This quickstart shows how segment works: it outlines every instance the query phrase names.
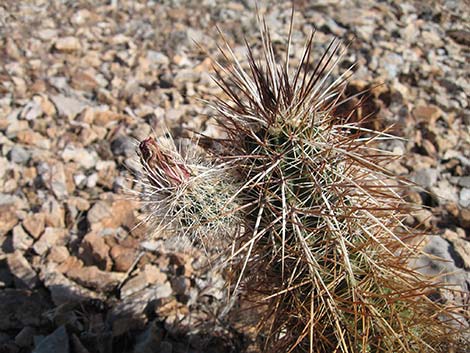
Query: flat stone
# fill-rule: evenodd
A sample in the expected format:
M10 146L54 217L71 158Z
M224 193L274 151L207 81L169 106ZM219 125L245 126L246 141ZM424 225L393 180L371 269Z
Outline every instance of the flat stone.
M25 288L32 289L36 286L38 282L38 278L35 271L32 268L28 261L24 257L20 251L16 251L12 254L8 254L7 261L8 265L11 272L15 277L16 287L19 288L23 287Z
M33 246L34 251L39 255L42 255L52 247L58 245L65 245L67 233L65 229L61 228L46 227L44 232L39 239Z
M34 214L30 214L23 219L22 224L23 226L30 235L36 239L38 239L43 232L45 228L45 221L46 217L44 213L36 213Z
M458 185L463 187L466 188L470 188L470 176L463 176L458 179Z
M4 205L0 205L0 236L7 234L18 222L19 221L17 215L16 211L17 209L14 205L10 204L2 204Z
M32 353L49 353L54 352L69 353L70 351L68 333L63 325L58 328L51 334L45 337L35 348Z
M69 205L73 205L74 206L80 211L85 211L89 210L90 206L90 202L86 199L85 198L72 196L73 197L69 197L67 201Z
M13 249L18 250L22 250L24 251L30 248L34 241L32 237L29 236L20 224L18 224L13 228L12 243Z
M60 305L72 302L79 302L85 299L98 299L100 298L99 294L95 292L82 287L59 272L56 264L50 263L41 270L40 278L43 282L45 287L50 291L52 300L55 305Z
M93 120L95 125L100 126L106 126L111 123L119 121L122 117L122 115L108 110L104 111L96 111L94 115L94 119Z
M62 153L61 156L65 162L73 161L77 163L86 169L90 169L90 168L94 167L98 159L97 153L94 151L89 151L82 147L77 147L73 145L69 144L65 148Z
M110 203L106 201L97 201L89 210L87 215L87 219L90 224L94 224L99 222L106 218L110 218L113 216L112 211L112 209Z
M67 277L88 288L102 292L108 292L113 290L120 282L124 278L125 274L121 273L113 272L107 272L99 270L97 266L87 266L80 268L75 268L71 269L66 273Z
M51 147L51 141L39 133L31 130L22 130L17 133L17 136L18 142L28 145L34 146L42 149L49 150Z
M82 111L86 106L87 108L87 103L81 100L71 97L66 96L61 94L55 96L51 96L50 98L57 108L59 115L67 117L70 119L72 119Z
M77 51L81 49L81 45L79 40L78 38L69 36L70 37L65 37L57 39L54 45L57 50L64 52L70 52Z

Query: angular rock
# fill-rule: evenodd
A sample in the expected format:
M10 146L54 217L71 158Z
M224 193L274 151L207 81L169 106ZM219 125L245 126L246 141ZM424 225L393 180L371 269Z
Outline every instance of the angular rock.
M78 114L87 106L87 103L72 97L68 97L60 94L50 98L56 107L57 107L59 115L67 117L70 119L74 118Z
M130 248L119 245L115 245L110 249L110 254L114 262L114 267L116 271L121 272L125 272L129 270L137 256L137 250L133 248Z
M46 226L58 228L65 227L65 211L61 204L59 204L55 198L51 196L49 196L46 201L42 204L41 210L45 215L45 224Z
M13 249L16 250L22 250L24 251L30 248L34 241L25 231L21 225L19 224L13 228L12 243Z
M43 282L46 288L50 291L52 300L55 305L59 305L72 302L78 302L88 298L92 299L96 298L100 298L99 294L95 292L82 287L73 281L69 279L57 270L57 266L55 264L49 263L46 267L41 270L40 278Z
M80 253L81 258L87 266L95 265L101 270L110 271L112 266L112 261L109 254L110 247L106 244L102 236L99 235L95 232L89 232L83 239L81 244Z
M65 229L61 228L46 227L44 232L39 239L33 246L34 251L39 255L42 255L52 247L58 245L65 245L67 233Z
M78 38L69 36L70 37L65 37L57 39L54 45L57 50L64 52L70 52L77 51L81 49L81 45L79 40Z
M64 165L59 162L50 165L50 176L47 181L49 185L57 200L64 200L68 195Z
M25 288L32 289L36 286L38 282L38 278L36 272L32 268L28 261L24 257L20 251L16 251L12 254L8 254L7 261L11 273L15 276L16 288Z
M73 161L77 163L86 169L90 169L90 168L94 167L98 159L98 157L95 151L91 151L91 152L86 149L81 147L77 147L73 145L69 144L65 148L62 153L61 156L65 162Z
M88 266L81 268L74 268L67 271L67 276L75 281L80 284L88 288L102 292L108 292L113 290L120 282L124 278L125 274L113 272L107 272L99 270L96 266Z
M53 247L52 247L48 255L47 259L57 264L60 264L67 260L70 256L70 254L66 246L55 246Z
M31 153L26 149L20 146L15 145L10 151L8 155L10 160L11 161L15 163L24 165L28 162L31 157Z
M14 205L10 204L2 204L4 205L0 205L0 236L7 234L18 222L19 221L17 215L16 211L17 209Z
M44 213L37 213L33 214L30 214L26 217L23 219L22 224L23 226L30 235L36 239L38 239L44 230L45 226L45 221L46 217Z
M17 136L18 142L37 147L45 150L49 150L51 147L51 141L39 133L34 131L28 130L22 130L17 133Z
M136 276L127 281L121 289L121 297L127 297L144 289L145 287L156 284L163 284L167 281L167 276L160 271L156 266L149 265L147 264L143 271L139 272Z
M15 344L22 348L26 348L32 346L34 339L35 330L34 328L30 326L25 326L15 337Z
M69 353L70 351L69 342L69 338L65 326L61 326L56 329L53 333L47 336L37 345L33 351L33 353L49 353L54 352Z

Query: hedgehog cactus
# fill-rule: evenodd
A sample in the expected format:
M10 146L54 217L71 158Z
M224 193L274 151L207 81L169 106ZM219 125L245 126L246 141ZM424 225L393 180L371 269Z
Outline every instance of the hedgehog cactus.
M458 338L456 330L461 326L451 305L429 299L441 290L439 285L410 268L408 263L419 254L412 241L413 232L401 222L411 210L400 195L407 184L395 177L383 166L395 156L374 147L375 142L392 137L383 132L371 131L350 120L357 107L351 109L348 116L338 111L354 97L345 98L343 94L350 69L333 81L330 74L342 55L342 45L335 39L314 66L311 62L313 35L308 39L299 67L291 72L289 65L290 48L288 44L284 62L279 65L266 26L261 25L263 62L258 62L248 46L249 69L245 70L228 45L221 51L225 64L215 62L216 80L227 96L216 103L220 125L229 137L219 142L226 147L213 151L218 161L226 159L231 168L219 167L213 162L204 174L174 158L168 159L150 151L159 148L148 140L140 149L151 181L156 170L164 174L171 200L165 203L165 215L178 219L178 226L206 247L221 236L219 224L233 225L244 220L240 233L225 250L232 263L227 269L236 279L232 286L234 295L241 293L242 300L252 301L254 310L261 316L258 327L262 352L412 352L447 351ZM156 155L159 163L151 162Z
M146 191L142 195L149 212L148 220L157 231L166 231L177 238L184 249L193 244L208 250L209 243L211 249L221 246L227 246L231 239L229 235L234 233L236 226L240 222L233 210L236 206L235 202L227 202L236 189L237 185L225 166L221 165L214 165L208 161L194 143L185 147L182 143L177 147L172 139L161 139L157 142L154 138L150 137L140 143L139 152L143 172L147 178L147 182L143 181Z

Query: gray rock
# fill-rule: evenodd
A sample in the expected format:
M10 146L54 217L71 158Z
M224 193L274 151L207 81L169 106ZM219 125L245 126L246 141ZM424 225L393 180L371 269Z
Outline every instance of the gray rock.
M468 286L470 286L470 274L464 270L462 260L450 243L439 236L429 236L429 238L423 250L423 251L432 256L421 255L412 265L424 274L434 276L439 275L443 282L449 284L456 286L463 291L467 291ZM443 260L436 259L438 258Z
M37 292L33 292L29 290L9 289L0 290L0 314L0 331L15 330L22 329L27 326L39 327L45 323L42 314L48 309L45 299Z
M33 353L49 353L53 352L68 353L70 352L69 341L68 335L64 325L63 325L58 328L50 335L45 337L34 349Z
M470 207L470 188L463 188L460 192L459 199L459 203L462 207L466 208Z
M34 341L34 335L35 331L34 327L26 326L15 336L15 343L20 347L26 348L32 345Z
M169 58L164 54L160 52L152 51L154 50L149 50L147 53L147 60L149 60L151 64L158 65L165 65L169 64Z
M118 137L114 139L111 143L111 149L114 155L118 156L121 155L128 157L132 156L135 152L136 148L136 144L135 143L130 137L123 135L119 135Z
M159 299L166 298L172 295L172 288L169 282L166 282L162 284L158 284L153 287L154 291L155 299Z
M79 100L75 98L69 97L60 94L55 96L50 97L53 102L57 108L59 115L61 115L69 118L73 118L77 115L88 105L86 102Z
M91 151L91 152L86 149L82 147L77 147L70 144L66 146L61 155L64 161L67 162L72 161L76 162L86 169L94 167L98 159L98 155L95 151Z
M28 162L31 157L31 153L27 150L19 145L15 145L10 151L8 155L8 156L10 160L11 161L15 163L24 165Z
M424 188L429 188L434 185L437 181L439 175L439 171L437 169L433 168L424 168L426 169L421 169L415 172L415 174L411 177L412 181L413 181Z

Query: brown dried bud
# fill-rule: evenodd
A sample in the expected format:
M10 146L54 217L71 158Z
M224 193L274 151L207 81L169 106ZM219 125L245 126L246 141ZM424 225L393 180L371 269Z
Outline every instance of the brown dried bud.
M156 186L161 188L166 187L174 187L179 185L188 180L191 175L190 170L184 163L183 161L177 161L177 157L176 154L161 147L158 144L152 137L149 137L141 142L139 146L141 161L144 168L148 173L149 181Z

